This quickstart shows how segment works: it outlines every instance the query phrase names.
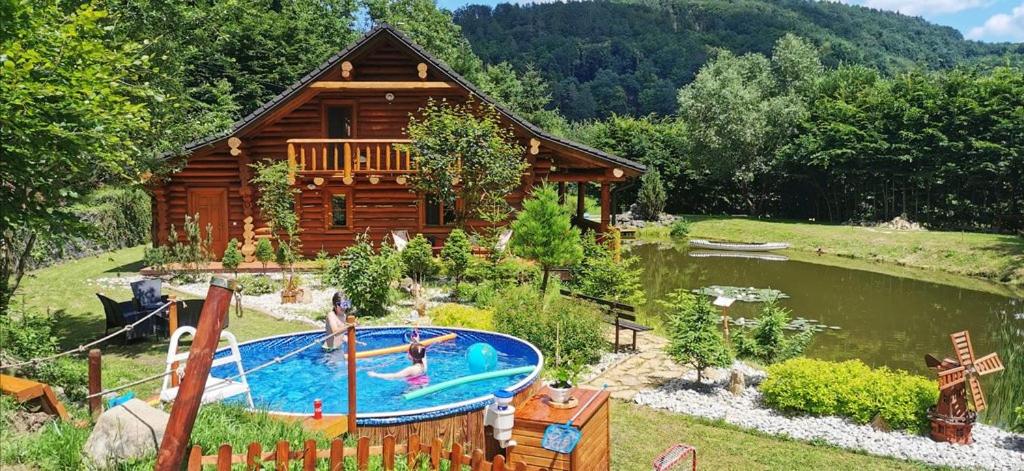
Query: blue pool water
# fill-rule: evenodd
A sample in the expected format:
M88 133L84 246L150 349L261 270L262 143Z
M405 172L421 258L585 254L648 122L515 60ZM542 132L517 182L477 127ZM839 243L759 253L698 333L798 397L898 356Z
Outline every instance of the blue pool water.
M357 359L357 416L362 424L406 422L482 408L492 399L491 394L499 389L518 390L524 388L534 380L538 372L469 383L407 401L401 396L417 387L400 380L386 380L369 377L368 371L395 372L410 364L407 354L403 353ZM324 414L343 414L347 412L347 366L342 351L326 352L318 346L246 376L257 408L283 413L312 414L314 399L322 399ZM437 328L420 328L421 340L453 332L457 334L456 339L427 346L427 360L429 383L434 384L471 374L466 361L466 352L473 343L484 342L493 346L498 353L498 369L540 365L542 361L539 350L521 339L494 333L461 329ZM239 345L244 367L247 370L306 345L323 336L322 330L256 340ZM408 344L412 329L405 327L357 328L358 350L368 350ZM237 373L234 365L223 365L214 369L213 376L227 377Z

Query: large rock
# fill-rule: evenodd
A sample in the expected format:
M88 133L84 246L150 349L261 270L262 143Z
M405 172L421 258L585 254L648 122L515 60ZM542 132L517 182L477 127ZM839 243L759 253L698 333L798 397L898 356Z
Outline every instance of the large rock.
M123 461L155 455L161 443L170 415L137 399L132 399L124 404L105 411L98 420L84 447L85 454L96 468L106 468Z
M733 369L731 372L727 389L734 395L741 395L744 391L746 386L745 375L738 369Z

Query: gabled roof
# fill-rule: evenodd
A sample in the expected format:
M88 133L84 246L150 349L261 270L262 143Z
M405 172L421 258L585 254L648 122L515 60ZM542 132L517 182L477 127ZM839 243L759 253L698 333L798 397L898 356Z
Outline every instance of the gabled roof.
M260 122L263 117L279 106L289 101L309 85L317 80L380 36L387 35L406 46L422 60L438 69L452 81L457 83L484 102L494 106L503 116L526 129L542 140L546 140L587 154L598 159L636 171L641 172L646 170L645 165L576 142L555 136L516 115L495 100L489 97L466 79L430 54L399 31L386 23L381 23L369 31L359 40L331 57L315 69L224 131L192 142L185 145L184 152L190 153L207 146L212 146L252 125ZM164 154L165 159L181 153Z

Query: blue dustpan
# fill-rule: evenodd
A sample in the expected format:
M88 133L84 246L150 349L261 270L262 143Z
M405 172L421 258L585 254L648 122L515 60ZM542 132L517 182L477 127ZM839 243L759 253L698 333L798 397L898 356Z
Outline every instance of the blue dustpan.
M594 394L565 424L553 424L548 426L545 431L542 440L542 447L548 450L564 454L570 454L575 448L581 437L581 431L572 424L600 394L598 394L606 388L605 384L598 393Z

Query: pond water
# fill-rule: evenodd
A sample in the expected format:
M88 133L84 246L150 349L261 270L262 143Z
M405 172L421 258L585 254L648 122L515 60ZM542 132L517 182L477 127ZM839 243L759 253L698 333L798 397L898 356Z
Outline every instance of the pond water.
M1003 426L1012 416L1013 404L1024 404L1024 300L1011 295L1002 295L865 271L798 261L769 261L746 258L692 257L685 247L660 244L633 245L630 252L641 259L644 270L642 282L649 300L639 313L643 321L660 329L666 312L655 301L675 289L693 289L714 285L778 289L789 296L779 302L792 311L792 316L815 320L825 325L839 327L818 333L806 353L810 357L832 360L860 359L872 366L889 366L934 378L934 374L925 366L923 357L927 352L941 358L953 355L949 334L961 330L970 330L976 358L994 351L999 354L1007 370L983 377L983 387L990 407L981 420ZM729 310L730 317L757 318L761 303L736 302Z

